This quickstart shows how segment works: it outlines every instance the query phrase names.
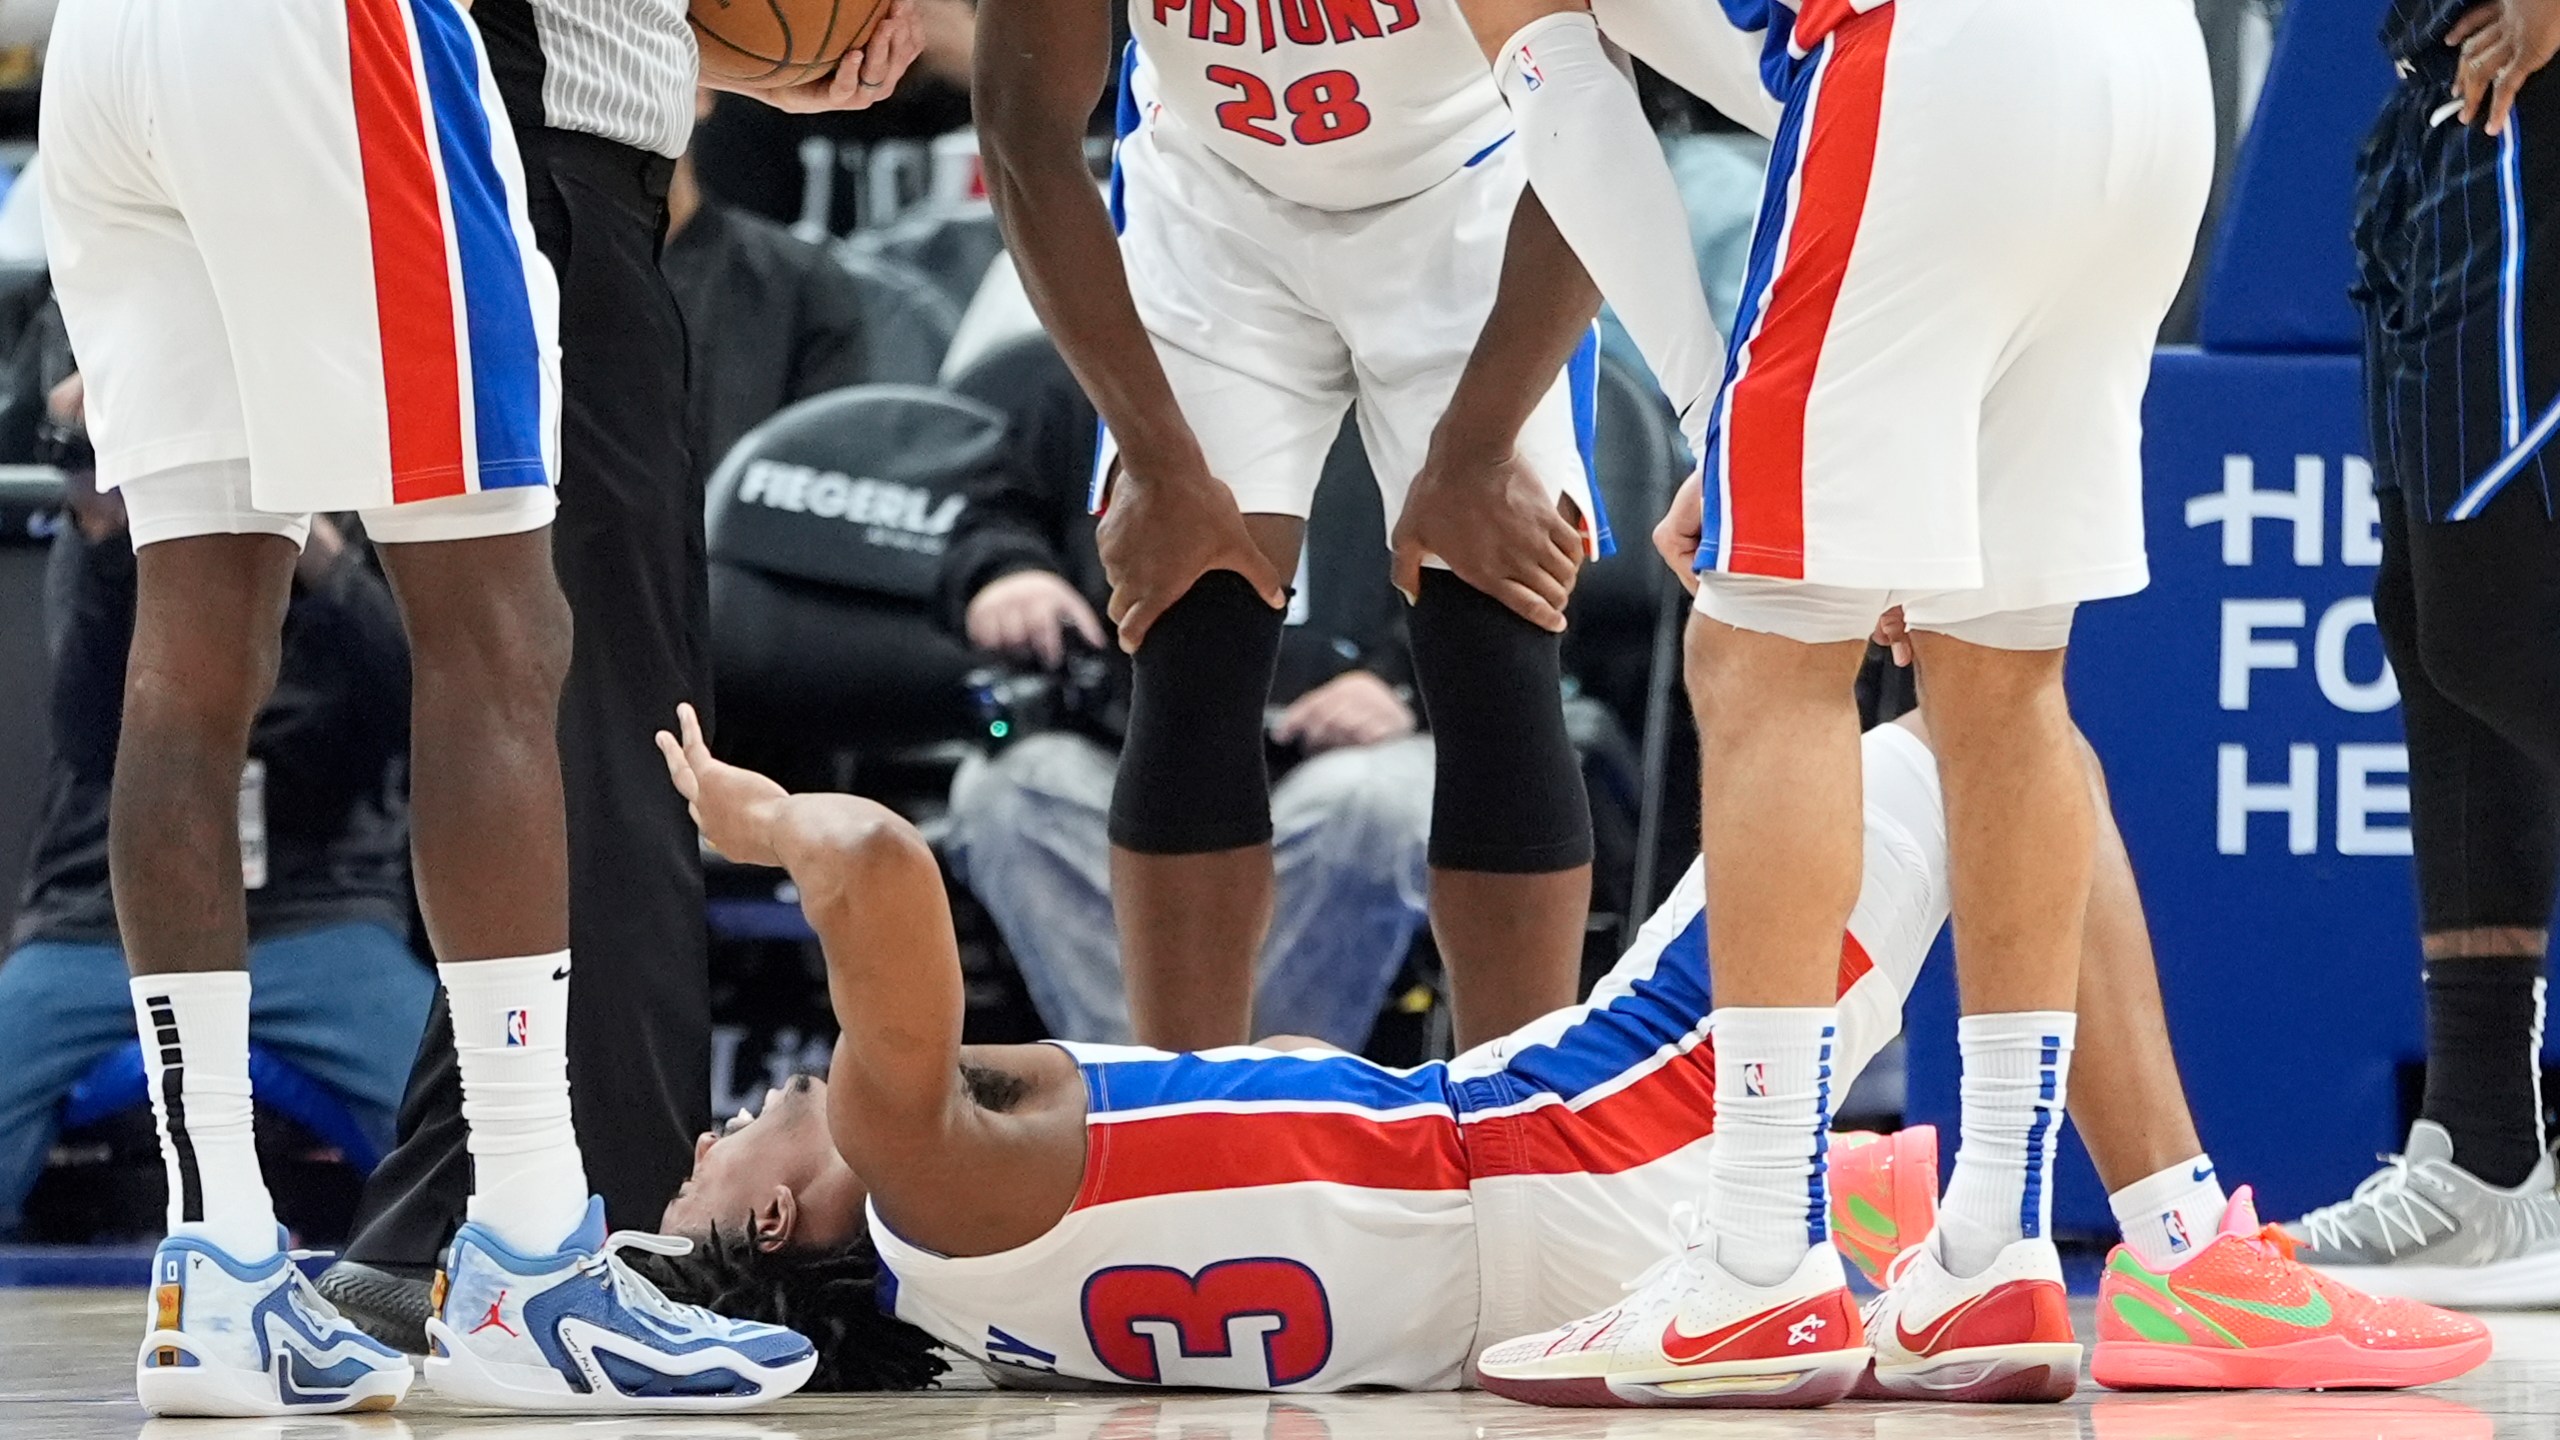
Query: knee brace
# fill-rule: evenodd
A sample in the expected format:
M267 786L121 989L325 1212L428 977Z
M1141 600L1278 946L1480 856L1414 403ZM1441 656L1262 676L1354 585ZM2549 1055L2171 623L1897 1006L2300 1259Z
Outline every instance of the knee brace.
M1274 675L1284 616L1266 604L1242 576L1224 570L1208 573L1159 618L1134 656L1130 722L1109 812L1111 843L1136 853L1174 855L1207 853L1266 843L1273 835L1263 719Z
M1410 620L1418 686L1436 743L1436 772L1429 860L1436 869L1538 875L1572 869L1593 860L1593 831L1577 755L1566 730L1561 701L1561 636L1545 632L1447 571L1425 569Z

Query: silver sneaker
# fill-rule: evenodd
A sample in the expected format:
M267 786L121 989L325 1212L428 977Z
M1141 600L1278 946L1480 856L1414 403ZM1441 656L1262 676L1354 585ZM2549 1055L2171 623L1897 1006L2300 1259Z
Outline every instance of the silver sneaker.
M2298 1257L2324 1274L2369 1293L2459 1308L2522 1308L2560 1306L2560 1202L2551 1155L2546 1154L2522 1184L2511 1190L2492 1187L2452 1162L2452 1138L2441 1125L2421 1119L2412 1125L2404 1154L2387 1157L2385 1166L2357 1186L2350 1199L2317 1209L2284 1228L2302 1243Z

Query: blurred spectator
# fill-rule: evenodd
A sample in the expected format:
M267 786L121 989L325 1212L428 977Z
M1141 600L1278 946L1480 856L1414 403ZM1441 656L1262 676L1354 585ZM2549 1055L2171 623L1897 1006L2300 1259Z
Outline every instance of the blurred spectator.
M1118 761L1116 725L1125 714L1128 672L1101 614L1108 593L1085 504L1097 421L1055 348L1037 339L999 352L958 383L960 391L1009 414L1013 436L1012 462L973 491L946 551L942 586L952 617L974 644L1052 678L1051 729L1016 739L989 761L966 766L952 788L951 858L1005 935L1045 1023L1059 1038L1124 1043L1131 1035L1110 896L1106 820ZM1270 725L1278 895L1255 986L1256 1033L1311 1035L1352 1051L1361 1048L1426 911L1426 848L1433 769L1431 741L1417 733L1401 604L1383 578L1384 526L1364 472L1359 485L1331 484L1319 496L1283 642Z
M251 1040L330 1089L384 1148L428 1011L434 982L406 945L410 910L405 789L409 700L408 654L392 597L363 547L319 517L296 571L276 687L252 732L239 812L254 998ZM95 1061L132 1039L132 1009L108 874L109 797L135 613L135 561L116 494L101 495L79 474L56 546L48 621L55 668L50 712L55 744L42 821L6 963L0 965L0 1236L16 1229L25 1199L45 1164L61 1100ZM56 421L77 421L77 375L54 388Z
M793 401L868 379L863 296L855 280L823 250L767 219L703 195L692 150L677 162L668 192L669 228L661 265L686 323L690 346L689 436L698 468L707 475L747 431ZM709 113L712 93L704 90L699 111Z

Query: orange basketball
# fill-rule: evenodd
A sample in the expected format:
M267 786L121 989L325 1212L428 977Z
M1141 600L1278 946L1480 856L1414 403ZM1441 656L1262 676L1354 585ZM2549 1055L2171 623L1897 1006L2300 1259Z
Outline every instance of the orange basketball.
M889 5L889 0L690 0L690 21L699 46L705 77L756 88L787 87L825 76L847 51L862 46Z

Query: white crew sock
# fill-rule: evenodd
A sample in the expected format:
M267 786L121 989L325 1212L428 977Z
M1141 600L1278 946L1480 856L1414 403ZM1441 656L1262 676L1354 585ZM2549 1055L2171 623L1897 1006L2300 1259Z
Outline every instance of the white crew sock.
M1958 1027L1962 1065L1960 1145L1938 1224L1940 1257L1955 1276L1971 1276L1989 1266L2010 1242L2046 1236L2050 1223L2052 1162L2065 1114L2068 1069L2077 1028L2073 1012L2011 1012L1965 1016Z
M1831 1086L1838 1031L1837 1008L1718 1008L1711 1021L1716 1073L1715 1143L1709 1157L1706 1215L1717 1238L1717 1263L1748 1284L1769 1285L1785 1280L1802 1262L1809 1247L1827 1242L1825 1155L1832 1099Z
M2202 1154L2170 1166L2110 1194L2110 1205L2126 1244L2145 1265L2158 1272L2182 1264L2208 1246L2221 1228L2229 1202L2208 1155Z
M134 976L129 984L168 1181L167 1232L207 1240L241 1262L259 1263L278 1253L278 1227L256 1154L248 1060L251 981L245 970Z
M572 1121L566 1066L570 956L566 951L544 956L439 964L438 972L449 998L475 1177L468 1213L511 1247L530 1255L553 1254L583 1221L590 1196Z

